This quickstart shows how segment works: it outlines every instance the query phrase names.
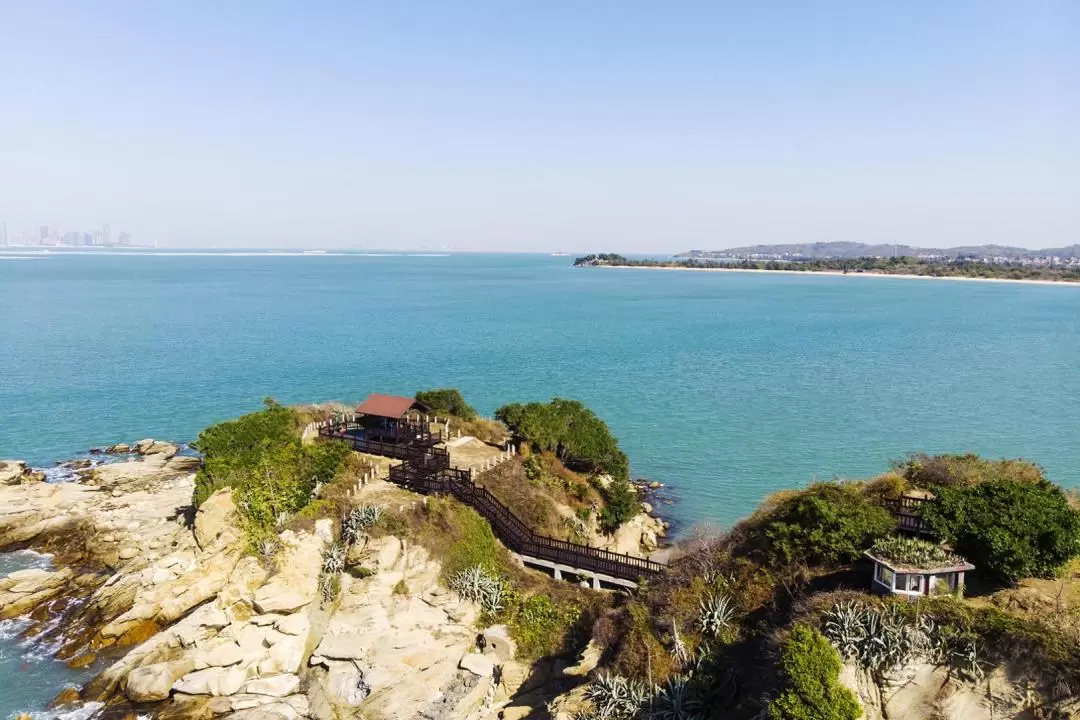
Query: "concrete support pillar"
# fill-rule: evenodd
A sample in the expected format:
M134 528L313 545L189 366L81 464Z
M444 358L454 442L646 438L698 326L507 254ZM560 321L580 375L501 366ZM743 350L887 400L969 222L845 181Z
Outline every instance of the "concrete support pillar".
M592 589L596 590L600 590L601 588L600 580L598 576L594 574L592 577L591 582Z
M554 571L554 578L557 580L563 580L561 568L556 567L555 566Z

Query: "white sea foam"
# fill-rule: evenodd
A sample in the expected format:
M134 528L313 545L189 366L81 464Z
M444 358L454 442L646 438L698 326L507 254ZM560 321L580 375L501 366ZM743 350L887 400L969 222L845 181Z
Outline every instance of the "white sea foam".
M89 702L77 708L66 710L61 709L37 711L27 713L28 716L34 720L89 720L99 714L104 705L99 702ZM20 713L13 713L10 717L15 718Z
M51 569L53 555L32 550L26 549L12 552L0 553L0 575L5 575L13 571L32 568L45 569Z

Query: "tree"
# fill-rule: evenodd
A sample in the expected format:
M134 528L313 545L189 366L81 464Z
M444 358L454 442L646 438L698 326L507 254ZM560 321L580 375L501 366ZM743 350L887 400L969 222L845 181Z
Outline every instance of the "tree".
M816 484L783 500L761 520L766 546L767 561L774 563L803 563L809 565L832 565L855 561L877 540L895 530L895 520L889 512L863 495L856 486L836 482Z
M591 473L607 473L617 480L627 480L629 476L629 463L607 425L590 410L578 401L555 398L549 403L510 404L496 410L496 417L506 425L518 441L528 442L534 449L553 451L560 460L569 467Z
M460 391L455 388L442 388L417 392L415 396L416 400L429 408L437 415L450 415L465 420L471 420L479 415L475 409L468 405Z
M1046 480L1022 482L999 477L975 485L935 487L936 502L923 504L921 515L936 535L947 542L989 576L1009 584L1025 577L1053 577L1074 557L1080 554L1080 513L1071 506L1061 488Z
M788 686L768 707L769 717L773 720L856 720L862 716L862 709L852 692L838 682L841 660L837 652L820 632L806 624L795 624L781 654L781 672Z

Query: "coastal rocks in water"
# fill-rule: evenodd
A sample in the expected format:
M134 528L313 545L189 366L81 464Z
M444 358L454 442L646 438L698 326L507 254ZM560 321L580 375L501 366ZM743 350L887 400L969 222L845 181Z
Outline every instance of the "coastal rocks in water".
M107 454L119 455L124 454L130 454L132 450L131 446L125 443L118 443L104 448L103 452Z
M44 475L40 473L36 473L31 470L23 460L0 460L0 485L17 485L29 483L40 482L44 480Z
M124 691L127 698L133 702L156 702L168 698L174 684L185 675L192 671L193 667L190 660L156 663L137 668L130 673L127 677Z
M0 580L0 620L13 618L26 614L41 604L60 594L74 575L73 571L67 568L56 571L33 568L12 572Z
M169 458L173 457L180 450L177 445L152 439L145 439L139 441L132 446L131 451L142 456L157 455L165 455Z

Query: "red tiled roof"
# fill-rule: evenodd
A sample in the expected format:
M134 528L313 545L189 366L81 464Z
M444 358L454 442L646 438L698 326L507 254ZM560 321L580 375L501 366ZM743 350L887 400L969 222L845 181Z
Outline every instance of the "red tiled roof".
M356 412L360 414L375 416L393 419L400 419L414 406L424 408L415 399L406 397L377 394L372 394L356 408Z

